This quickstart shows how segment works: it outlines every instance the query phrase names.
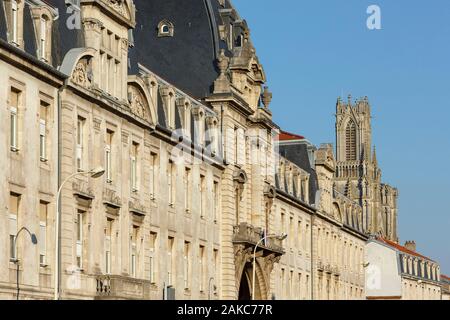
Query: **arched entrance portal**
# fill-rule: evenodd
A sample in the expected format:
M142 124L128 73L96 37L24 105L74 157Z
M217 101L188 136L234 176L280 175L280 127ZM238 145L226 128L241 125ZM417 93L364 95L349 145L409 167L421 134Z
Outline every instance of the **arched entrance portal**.
M251 283L248 278L247 276L247 272L243 272L242 278L240 284L239 293L239 295L238 299L241 300L247 301L251 300Z
M253 263L246 263L244 268L239 286L239 300L247 301L252 300L252 295L253 267ZM262 300L267 299L261 293L261 274L258 270L258 266L256 267L257 271L255 275L255 300Z

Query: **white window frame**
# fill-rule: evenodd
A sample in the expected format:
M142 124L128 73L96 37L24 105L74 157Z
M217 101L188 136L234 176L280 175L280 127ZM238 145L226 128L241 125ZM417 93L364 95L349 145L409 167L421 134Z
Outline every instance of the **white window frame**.
M200 201L199 205L200 211L200 218L204 219L205 217L205 207L206 183L206 177L202 175L200 176L199 185L199 195Z
M47 161L47 149L46 126L46 120L41 118L40 121L40 160L43 162Z
M130 260L131 270L131 276L134 278L138 277L137 276L137 247L136 238L135 240L133 235L131 238L130 250L131 254Z
M83 239L84 235L83 229L84 221L84 213L80 212L77 212L77 217L76 221L77 225L76 250L76 255L77 265L80 270L84 269L83 268L83 249L84 243Z
M139 189L138 184L138 176L137 178L138 172L138 145L136 144L132 144L133 149L130 155L131 177L131 191L135 193L136 191L137 193Z
M15 152L19 151L18 144L18 111L16 107L11 106L10 109L10 135L11 133L10 141L10 145L11 151Z
M183 259L184 265L183 263L184 277L184 289L187 290L190 288L189 270L190 266L189 267L190 262L189 264L190 243L185 243L185 246L183 255Z
M153 284L157 283L156 282L156 266L155 262L156 252L156 248L157 234L155 233L150 233L150 239L149 258L149 265L150 271L149 269L150 281Z
M76 145L76 166L78 171L82 171L84 166L84 141L85 119L78 116L77 121L77 133L76 140L77 138Z
M111 266L112 260L111 256L112 250L112 229L113 221L111 221L107 220L107 224L105 232L105 260L105 274L111 274L112 271Z
M155 178L156 180L156 159L157 155L152 153L151 152L150 165L150 196L151 200L154 200L156 195L155 189L156 183Z
M17 258L17 252L15 244L16 240L16 236L18 227L17 222L17 215L11 214L9 214L9 230L10 228L9 236L10 234L9 241L9 245L10 245L9 249L10 261L15 261Z
M185 208L186 212L190 212L191 208L191 191L190 187L191 183L191 172L190 168L185 168L184 187L185 204Z
M11 38L12 42L16 45L18 45L18 10L19 10L17 1L16 0L12 0L11 3L11 8L12 12L11 19L12 20L11 23L12 31L11 29L12 36Z
M46 266L47 264L47 255L46 257L47 249L47 244L46 246L47 238L47 222L45 221L40 221L40 227L39 232L40 230L39 240L40 262L40 266Z
M169 246L167 250L167 260L168 258L167 265L167 282L168 286L171 286L173 283L173 278L172 280L173 274L173 268L172 253L175 240L176 239L172 238L168 240L168 242Z
M43 17L45 16L41 16L40 21L40 58L45 61L49 60L47 58L46 50L47 48L47 20Z
M111 142L107 141L106 143L105 150L105 160L106 178L106 182L110 184L111 183L113 182L112 177L112 140ZM113 133L107 131L107 139L109 134L110 136L111 134L111 141L113 138Z

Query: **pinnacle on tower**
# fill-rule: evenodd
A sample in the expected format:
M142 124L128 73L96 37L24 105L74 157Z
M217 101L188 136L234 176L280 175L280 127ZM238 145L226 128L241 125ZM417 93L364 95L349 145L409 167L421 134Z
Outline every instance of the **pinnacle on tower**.
M373 154L372 158L373 160L372 159L373 164L377 167L378 165L376 153L376 147L374 146L373 150Z

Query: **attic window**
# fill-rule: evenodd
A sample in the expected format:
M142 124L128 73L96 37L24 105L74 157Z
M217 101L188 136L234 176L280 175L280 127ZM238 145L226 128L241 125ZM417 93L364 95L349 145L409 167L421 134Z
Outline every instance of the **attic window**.
M167 20L162 20L158 25L158 37L173 37L174 33L174 26L171 22Z

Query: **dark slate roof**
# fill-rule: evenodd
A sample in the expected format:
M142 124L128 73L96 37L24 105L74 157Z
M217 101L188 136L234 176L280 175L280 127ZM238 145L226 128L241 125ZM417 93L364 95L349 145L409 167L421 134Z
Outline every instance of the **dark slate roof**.
M136 27L133 32L134 46L130 51L130 74L138 74L138 63L151 70L169 82L195 98L199 99L208 96L212 91L212 85L219 75L215 61L221 48L225 48L226 44L219 40L218 27L220 19L219 9L223 9L217 0L135 0L136 11ZM165 18L174 24L174 37L158 37L157 25ZM225 8L231 8L230 2L226 1Z
M72 30L67 27L67 22L73 15L73 13L68 13L67 6L63 0L46 0L45 2L50 6L57 10L59 14L59 18L53 22L52 31L52 64L54 68L58 68L61 64L67 52L72 49L83 47L83 34L82 29L74 29ZM33 57L38 58L37 41L32 18L30 4L26 2L24 9L24 32L23 36L24 42L24 51ZM6 16L4 10L3 5L0 5L0 38L7 41L7 33Z
M303 143L297 143L299 144L280 145L279 147L280 155L304 170L310 174L309 195L309 203L314 204L315 202L316 193L318 189L318 185L317 174L314 168L314 164L311 164L309 158L308 153L308 149L307 144Z
M61 65L64 58L68 51L72 49L84 47L84 37L82 29L69 29L67 22L74 18L73 12L68 13L68 8L64 0L46 0L45 2L57 9L59 14L58 20L54 21L52 31L52 60L54 66L57 67Z
M0 38L6 40L7 36L6 16L5 14L3 5L0 5Z

